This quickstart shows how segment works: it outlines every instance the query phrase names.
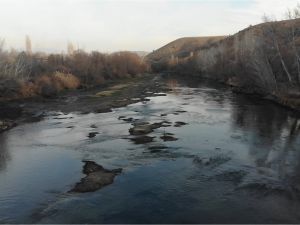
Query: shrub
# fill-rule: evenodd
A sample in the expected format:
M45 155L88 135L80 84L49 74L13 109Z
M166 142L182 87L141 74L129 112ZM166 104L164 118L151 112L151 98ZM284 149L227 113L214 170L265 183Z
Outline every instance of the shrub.
M25 82L21 82L20 86L20 90L19 91L22 98L26 98L35 96L37 93L37 86L32 82L27 81Z
M77 89L80 85L80 80L78 78L71 74L67 74L60 72L55 72L53 76L54 81L55 81L61 84L62 88L67 89Z

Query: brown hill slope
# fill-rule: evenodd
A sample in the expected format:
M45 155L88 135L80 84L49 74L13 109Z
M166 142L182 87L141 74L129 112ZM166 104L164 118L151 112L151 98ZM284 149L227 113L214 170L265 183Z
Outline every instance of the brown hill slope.
M202 46L213 42L218 41L224 38L224 36L209 36L205 37L188 37L180 38L167 44L151 53L146 56L146 60L150 61L151 62L158 62L165 61L169 60L172 56L182 58L190 55L190 52L198 49Z

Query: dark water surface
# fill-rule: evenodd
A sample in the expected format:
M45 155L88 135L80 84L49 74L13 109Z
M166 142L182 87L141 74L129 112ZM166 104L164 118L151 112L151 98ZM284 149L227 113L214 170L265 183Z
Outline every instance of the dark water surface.
M150 102L133 104L110 113L81 115L76 113L66 115L50 112L46 119L40 122L22 125L0 135L0 223L199 223L300 223L300 151L299 124L297 116L285 109L266 101L232 93L228 88L209 84L203 82L188 84L169 79L168 84L175 89L166 96L152 97ZM81 171L83 164L82 160L92 160L109 169L123 167L123 173L116 177L113 184L95 192L82 194L71 194L67 193L83 175ZM118 119L119 115L156 123L165 120L172 122L181 121L189 124L181 127L161 127L149 135L156 136L153 143L136 145L128 139L131 124ZM173 133L179 140L171 142L163 142L159 137L166 132ZM153 151L147 148L163 144L166 149ZM93 131L100 132L95 138L90 139L86 136ZM90 128L94 124L98 128Z

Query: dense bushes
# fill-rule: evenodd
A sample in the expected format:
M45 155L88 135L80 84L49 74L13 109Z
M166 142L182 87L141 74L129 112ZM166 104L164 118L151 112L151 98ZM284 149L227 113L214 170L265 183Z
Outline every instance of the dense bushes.
M104 83L105 81L110 80L136 76L145 72L147 67L143 61L137 54L130 52L119 52L111 54L104 54L95 51L90 53L85 52L81 50L73 51L69 55L61 54L51 54L22 52L18 52L13 50L9 51L3 51L0 44L0 97L5 98L31 97L37 95L51 96L64 89L75 89L79 87L86 88Z

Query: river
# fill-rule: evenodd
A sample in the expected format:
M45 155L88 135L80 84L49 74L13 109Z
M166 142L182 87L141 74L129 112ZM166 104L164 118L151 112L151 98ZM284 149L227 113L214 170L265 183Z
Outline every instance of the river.
M253 97L234 93L227 87L206 82L187 82L180 80L173 79L165 81L173 90L165 96L149 97L150 101L135 103L108 113L89 114L49 112L46 118L42 121L20 125L0 135L0 223L300 223L300 140L299 136L300 124L295 113L270 102ZM82 177L83 160L92 160L108 169L123 168L123 172L115 178L114 183L97 191L89 193L67 193ZM153 143L137 144L128 139L131 123L119 119L119 116L149 122L170 121L172 126L157 129L149 135L155 137ZM173 133L178 140L165 142L159 138L166 133ZM188 123L180 127L173 126L178 121ZM94 138L87 137L90 132L99 132ZM164 146L160 150L151 146Z

